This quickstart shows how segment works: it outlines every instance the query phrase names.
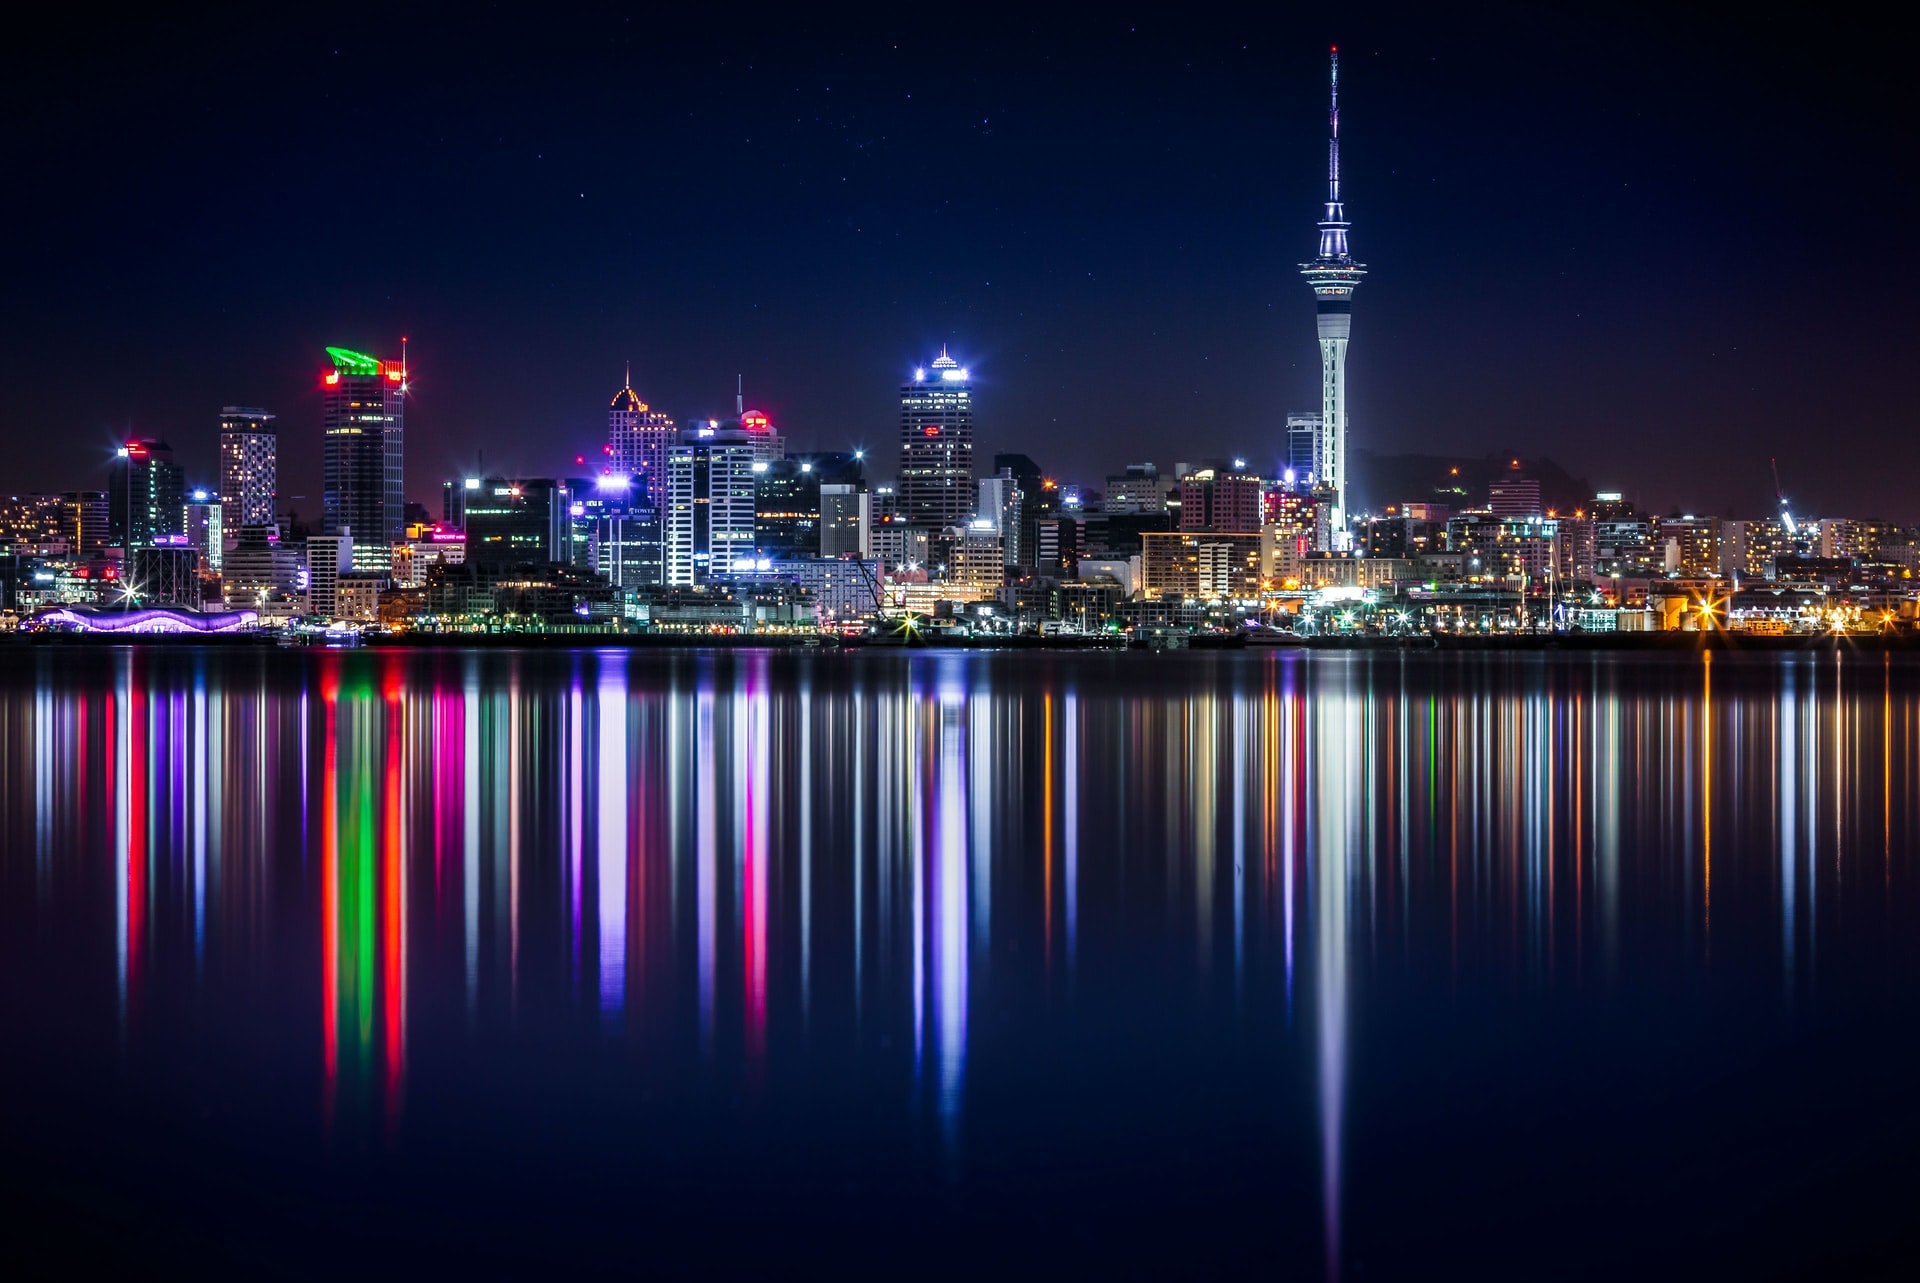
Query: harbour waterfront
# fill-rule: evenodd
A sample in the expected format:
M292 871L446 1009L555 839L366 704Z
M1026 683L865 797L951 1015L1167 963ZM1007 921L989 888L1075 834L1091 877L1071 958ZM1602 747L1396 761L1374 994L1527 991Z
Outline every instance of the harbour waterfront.
M868 1272L989 1264L1257 1269L1304 1277L1471 1272L1530 1277L1681 1271L1871 1274L1912 1249L1914 999L1920 991L1920 661L1845 648L1796 654L1335 651L1127 653L12 648L0 655L0 1016L10 1034L3 1105L13 1207L82 1260L174 1254L285 1271L467 1266L520 1272L625 1251L638 1266L827 1261Z

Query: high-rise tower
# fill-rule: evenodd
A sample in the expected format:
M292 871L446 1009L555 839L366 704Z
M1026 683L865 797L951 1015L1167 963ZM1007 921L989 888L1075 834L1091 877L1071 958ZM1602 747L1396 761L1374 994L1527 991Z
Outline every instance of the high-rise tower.
M972 467L973 443L973 413L969 372L943 348L929 368L916 369L912 380L901 387L901 439L898 487L899 512L911 526L918 528L944 528L965 523L973 514L976 500Z
M225 521L234 526L266 526L274 524L277 492L277 434L272 425L275 416L257 408L229 406L222 409L219 421L220 478L219 495Z
M391 566L391 545L404 538L404 400L407 390L405 356L399 361L381 361L360 353L333 347L326 349L334 367L324 374L323 533L332 537L347 532L353 541L353 565L356 570L378 570Z
M613 398L609 412L608 469L613 478L631 478L633 504L663 511L667 502L666 481L668 453L677 440L676 424L670 416L654 411L630 387L630 370L626 384Z
M1348 224L1340 191L1338 118L1338 47L1331 51L1330 135L1328 170L1328 194L1319 228L1319 252L1314 260L1300 267L1315 296L1322 375L1322 416L1323 446L1315 489L1331 496L1332 512L1325 528L1331 548L1342 551L1348 544L1347 525L1348 516L1346 455L1345 360L1350 333L1352 296L1366 269L1352 258L1348 244Z

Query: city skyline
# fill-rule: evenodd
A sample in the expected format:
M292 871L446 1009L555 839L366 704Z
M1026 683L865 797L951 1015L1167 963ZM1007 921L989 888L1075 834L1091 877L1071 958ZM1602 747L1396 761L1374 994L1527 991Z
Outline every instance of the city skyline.
M480 102L478 78L434 68L393 86L407 155L394 212L323 227L285 202L309 180L292 145L339 86L358 84L353 55L274 27L161 37L188 68L240 37L267 40L287 69L238 129L236 183L268 204L271 224L183 223L174 194L199 171L130 167L142 218L95 213L44 235L65 279L28 264L17 295L45 311L3 358L24 392L0 433L48 440L8 483L23 491L99 485L82 472L130 435L181 441L226 404L260 405L281 416L283 491L318 509L319 473L309 350L413 337L420 368L408 460L420 481L470 470L477 451L507 472L551 471L537 451L558 440L569 458L597 447L608 374L629 358L650 402L676 416L720 411L738 373L793 436L827 449L887 442L889 386L944 341L965 351L981 392L980 453L1024 448L1064 475L1094 476L1177 432L1202 454L1254 449L1249 427L1316 404L1317 371L1294 269L1311 252L1296 212L1313 202L1327 44L1301 32L1161 32L1130 23L1075 33L1029 30L1024 53L964 32L926 50L910 35L865 36L808 74L768 36L725 48L685 41L673 85L705 75L753 89L733 105L637 119L596 99L564 129L544 107L492 132L418 109L428 91ZM1882 456L1904 450L1907 404L1899 373L1913 324L1901 306L1915 258L1899 230L1914 206L1911 179L1849 126L1875 108L1872 48L1800 66L1791 99L1761 99L1797 48L1748 32L1734 57L1704 58L1725 33L1666 23L1657 42L1548 15L1448 30L1358 13L1340 35L1360 151L1346 158L1350 184L1366 195L1368 256L1394 270L1370 281L1366 341L1351 359L1353 438L1383 452L1545 455L1655 508L1763 509L1774 456L1811 507L1916 517ZM1821 287L1801 268L1829 251L1806 194L1813 155L1850 176L1849 251L1876 264L1850 297L1846 350L1825 356ZM53 113L43 134L13 144L50 178L97 151L94 132L117 97L62 116L67 89L29 77ZM539 83L602 57L564 27L532 39L525 73ZM1072 114L1024 86L1035 62L1068 75L1088 100ZM970 74L961 80L905 71L894 45ZM116 318L95 333L75 300L107 288ZM508 225L522 229L501 271L480 244ZM52 367L90 392L76 401L26 374ZM622 178L620 134L648 147L645 171ZM486 66L484 25L458 37ZM675 193L633 205L633 182ZM1591 36L1600 43L1576 62L1562 51ZM1805 424L1832 422L1814 450Z

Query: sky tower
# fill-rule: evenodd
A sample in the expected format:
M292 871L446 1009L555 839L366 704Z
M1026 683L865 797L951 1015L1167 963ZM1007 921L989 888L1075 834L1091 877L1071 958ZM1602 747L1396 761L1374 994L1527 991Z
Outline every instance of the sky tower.
M1300 267L1315 296L1322 372L1322 471L1315 488L1331 494L1331 519L1324 527L1329 549L1344 550L1349 544L1348 526L1345 379L1346 350L1350 334L1352 296L1366 270L1350 254L1347 237L1349 227L1340 192L1339 171L1338 46L1331 49L1328 193L1319 227L1319 247L1316 259Z

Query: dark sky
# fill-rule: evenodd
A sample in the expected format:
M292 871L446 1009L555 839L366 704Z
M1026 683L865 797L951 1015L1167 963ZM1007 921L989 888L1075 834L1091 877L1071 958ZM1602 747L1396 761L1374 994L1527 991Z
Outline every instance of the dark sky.
M1471 17L1342 4L1183 24L1177 5L1038 27L1029 16L913 6L873 23L764 25L752 10L581 16L520 4L429 15L303 7L250 20L179 17L143 27L83 14L4 53L6 274L0 488L29 491L104 484L103 460L124 431L169 437L194 475L209 475L218 407L259 403L281 415L283 492L318 510L318 377L326 344L413 354L408 491L426 500L484 450L489 470L548 475L597 450L626 359L644 396L677 416L728 413L735 374L802 448L876 447L890 472L896 382L944 341L977 372L979 451L1022 449L1064 479L1093 483L1128 461L1275 455L1283 413L1318 404L1311 299L1295 268L1310 253L1323 186L1326 46L1342 46L1345 184L1355 252L1372 270L1358 294L1349 368L1353 445L1381 451L1540 453L1650 506L1753 515L1771 506L1767 457L1777 455L1796 510L1916 520L1916 174L1912 77L1886 31L1746 8L1676 23L1611 6L1477 9Z

